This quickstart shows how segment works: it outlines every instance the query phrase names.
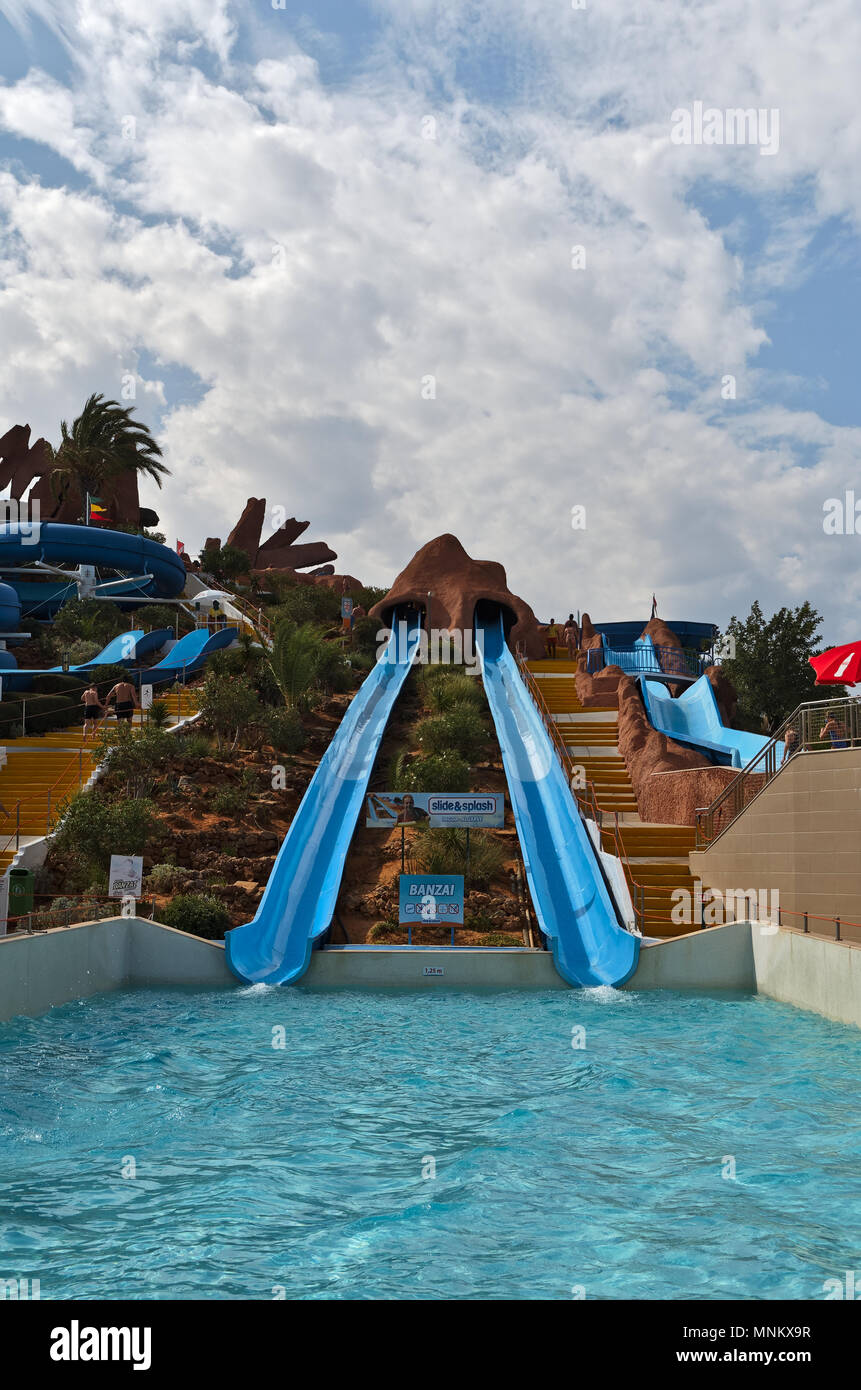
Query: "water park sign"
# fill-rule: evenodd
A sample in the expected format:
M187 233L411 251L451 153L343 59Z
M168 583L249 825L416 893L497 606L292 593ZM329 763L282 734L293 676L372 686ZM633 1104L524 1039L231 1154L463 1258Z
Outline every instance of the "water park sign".
M439 876L400 874L399 925L439 924L454 926L463 924L464 894L464 875Z
M143 860L141 856L130 856L112 855L110 864L109 887L109 897L124 897L129 896L140 897L142 888Z
M426 823L431 828L459 827L472 828L502 828L504 824L504 794L500 794L370 793L366 802L366 827L390 829L408 824Z

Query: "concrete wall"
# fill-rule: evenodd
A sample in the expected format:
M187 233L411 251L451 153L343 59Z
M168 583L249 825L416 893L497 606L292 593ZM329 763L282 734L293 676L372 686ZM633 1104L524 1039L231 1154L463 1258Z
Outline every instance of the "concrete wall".
M309 969L301 983L314 988L487 988L492 989L569 988L556 971L550 953L539 950L510 948L432 949L338 947L313 952ZM443 970L443 975L426 975L425 970Z
M200 988L239 988L227 966L223 947L143 919L116 918L30 935L14 935L0 940L0 1022L18 1015L39 1015L56 1005L109 990L133 986L184 985ZM840 1022L861 1027L861 948L744 922L734 923L642 947L638 969L626 989L732 989L756 991ZM343 947L314 952L304 985L314 988L355 988L567 989L547 952L515 949L471 950Z
M754 925L752 929L752 943L758 992L836 1021L861 1027L861 947L848 943L839 943L787 931L769 933Z
M710 848L690 853L691 872L710 888L778 891L781 908L861 924L861 748L841 750L797 754ZM861 940L861 930L845 929L848 939Z
M137 918L116 918L31 934L15 934L0 938L0 1022L18 1015L36 1016L59 1004L105 991L140 984L190 984L202 987L237 984L227 967L222 943L213 943Z
M635 990L662 988L687 989L691 988L756 990L755 964L749 923L737 922L642 946L637 970L624 988Z

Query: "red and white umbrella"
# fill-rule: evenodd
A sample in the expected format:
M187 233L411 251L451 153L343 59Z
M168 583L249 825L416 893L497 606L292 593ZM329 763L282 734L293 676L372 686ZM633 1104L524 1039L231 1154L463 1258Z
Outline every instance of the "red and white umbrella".
M861 681L861 641L833 648L817 656L808 659L816 672L816 685L840 684L851 685Z

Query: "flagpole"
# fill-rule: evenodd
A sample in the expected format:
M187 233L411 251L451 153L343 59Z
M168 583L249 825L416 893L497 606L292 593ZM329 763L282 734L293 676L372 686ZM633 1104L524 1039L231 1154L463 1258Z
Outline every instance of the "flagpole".
M85 518L85 525L89 526L90 522L90 494L88 490L86 493Z

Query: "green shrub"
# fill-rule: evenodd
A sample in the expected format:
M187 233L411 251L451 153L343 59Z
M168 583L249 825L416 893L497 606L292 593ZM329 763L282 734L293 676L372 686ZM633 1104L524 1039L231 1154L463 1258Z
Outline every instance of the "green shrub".
M340 596L327 586L304 584L300 583L291 587L286 587L281 590L277 607L273 610L270 616L277 623L283 620L288 620L298 625L315 622L330 625L336 623L340 616Z
M180 872L176 865L161 863L153 866L148 875L148 886L153 892L162 893L170 892L174 885Z
M305 745L306 735L297 710L284 708L273 708L266 710L261 723L262 731L267 742L276 752L290 755L300 752Z
M236 748L241 734L259 717L261 711L258 697L246 676L228 676L211 673L207 675L200 692L200 722L205 729L214 733L219 751L227 746L231 750Z
M486 746L488 739L487 726L478 711L471 705L459 705L449 709L447 713L430 717L420 721L416 728L416 737L424 753L441 754L447 751L453 751L468 761L475 761Z
M162 700L154 700L148 712L148 727L161 730L168 726L170 718L170 714L167 703Z
M211 740L206 734L199 732L192 732L181 736L176 746L178 755L189 759L201 759L210 755L212 748Z
M433 829L422 827L415 836L411 857L415 867L411 872L439 875L450 873L467 873L466 850L466 830L454 828ZM502 872L505 856L499 841L486 831L471 830L468 880L471 888L485 888Z
M444 679L431 682L426 691L428 703L432 709L440 713L467 706L482 712L487 706L482 685L477 677L469 676L464 673L457 672Z
M213 810L220 815L241 815L247 810L249 802L249 795L246 788L229 786L220 788L213 796L212 801Z
M523 946L522 938L520 939L515 936L495 931L481 936L475 944L481 947L512 947Z
M399 925L396 919L392 918L379 921L370 928L367 934L367 942L372 943L386 943L398 938L406 932L406 928Z
M289 619L279 622L275 630L271 655L271 667L285 703L292 708L298 706L308 694L315 680L319 638L310 623L298 624Z
M112 802L95 790L91 792L78 792L67 802L61 821L54 834L53 845L57 851L74 856L84 868L107 872L112 854L141 855L157 831L156 808L150 800L127 798Z
M394 789L426 792L467 792L470 788L470 769L466 761L456 752L450 750L439 754L424 754L413 759L403 772L403 787Z
M222 939L231 924L228 912L216 897L206 894L180 894L173 898L160 912L160 919L164 925L207 939Z
M100 731L95 745L95 759L100 763L108 759L110 772L125 783L126 793L132 797L141 797L151 786L158 771L168 765L176 755L175 737L156 725L147 725L136 732L126 723L107 726Z

